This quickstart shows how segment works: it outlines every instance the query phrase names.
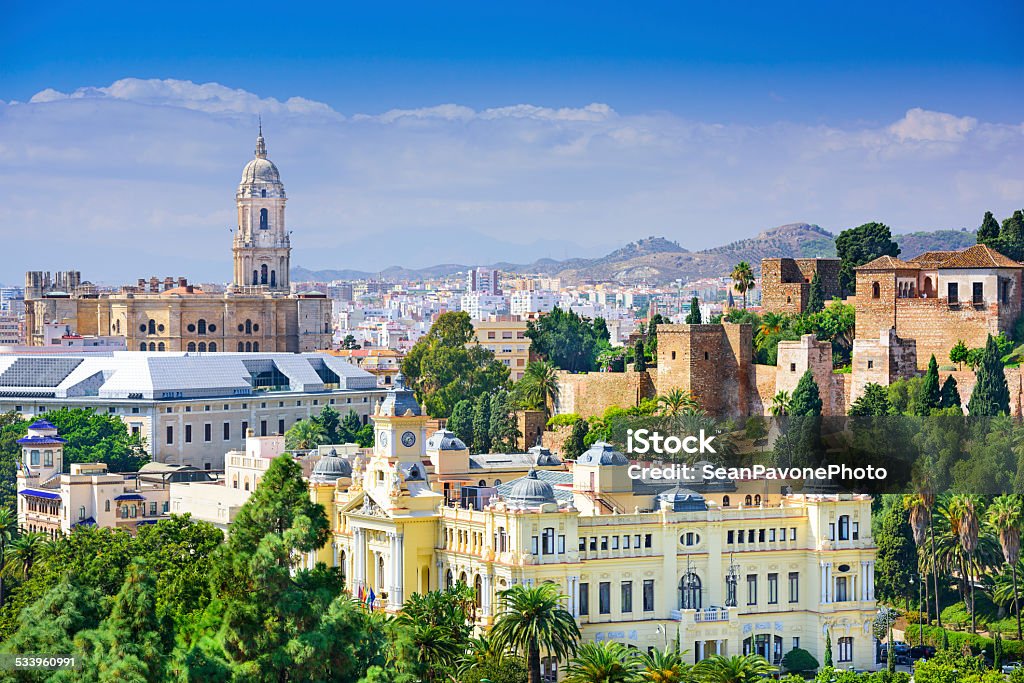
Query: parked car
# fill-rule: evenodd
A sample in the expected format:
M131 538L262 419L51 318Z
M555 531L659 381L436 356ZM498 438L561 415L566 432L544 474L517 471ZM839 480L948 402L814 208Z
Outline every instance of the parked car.
M913 661L912 657L908 654L897 654L895 661L896 665L913 666Z
M1022 667L1021 662L1008 662L1001 667L1002 673L1007 674L1012 674L1016 670Z
M914 659L930 659L935 656L936 648L932 646L922 645L916 645L910 648L910 656Z

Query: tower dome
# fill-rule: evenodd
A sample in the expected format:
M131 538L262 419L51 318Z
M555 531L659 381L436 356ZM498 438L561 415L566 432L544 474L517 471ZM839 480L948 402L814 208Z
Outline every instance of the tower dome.
M267 156L267 149L260 125L253 159L246 164L242 172L239 189L239 196L268 196L262 192L269 189L274 191L276 197L284 197L284 190L277 167ZM264 187L267 185L275 186L271 188Z
M340 478L351 478L352 474L352 467L347 461L339 456L334 448L332 449L317 462L312 471L310 478L311 481L317 483L333 483Z
M512 483L505 498L507 503L515 507L536 508L545 504L557 502L554 495L554 490L551 484L538 478L536 470L531 469L527 476Z

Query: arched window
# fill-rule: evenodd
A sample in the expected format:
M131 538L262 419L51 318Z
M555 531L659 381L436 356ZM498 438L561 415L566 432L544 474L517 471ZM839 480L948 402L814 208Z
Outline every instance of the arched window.
M201 352L205 352L206 350L206 343L201 341L198 345L198 351Z
M260 284L264 285L268 284L268 267L265 263L260 266Z
M151 319L148 322L148 334L152 334L151 335L156 333L156 325L155 320Z
M250 482L248 477L245 477L244 482L244 488L245 492L250 490Z
M252 346L251 342L245 342L245 349L243 349L247 352L251 352L252 350Z
M147 345L146 342L140 342L139 349L140 351L144 351L147 349Z
M217 343L215 342L210 342L208 348L209 352L216 352L217 350Z
M166 350L165 343L163 342L159 342L158 345L157 350L160 351L164 351Z
M252 349L254 352L258 352L259 350L259 342L253 342L253 346Z
M252 283L253 285L257 285L259 284L258 279L258 272L257 270L253 270L252 279Z
M149 345L149 350L152 351L156 351L156 343L154 342L150 342Z
M136 505L132 505L131 507L131 511L130 516L133 518L137 517L137 515L138 509Z
M481 479L478 483L478 486L482 487L486 487L486 485L487 485L485 480Z
M459 576L459 582L460 584L468 586L468 578L466 572L461 572Z
M474 599L476 608L481 608L482 591L482 580L479 574L474 578L474 587L475 595Z
M41 461L41 452L38 450L32 450L30 453L30 462L32 466L39 466Z
M723 495L723 501L722 503L723 507L730 507L731 501L729 496L725 495L724 497Z
M450 569L446 573L445 586L448 590L453 587L453 574Z
M110 512L110 500L106 500L105 502L104 511L106 512Z
M880 286L878 282L872 282L872 299L880 299Z
M271 287L276 287L277 283L276 278L276 271L271 269L270 274L270 283Z
M745 496L744 501L744 505L748 506L752 505L752 498L749 494Z
M839 517L838 526L838 540L849 540L849 524L850 520L848 515L843 515Z
M196 351L196 346L195 342L189 342L187 345L187 351L192 352Z
M260 210L259 227L261 230L265 230L269 228L268 219L268 209L264 208Z
M199 319L197 322L197 330L199 335L205 335L207 332L207 325L205 319Z
M250 335L248 334L252 334L252 323L250 319L245 320L245 334Z
M760 494L756 494L754 498L754 505L759 506L761 503L761 498Z
M680 609L701 609L701 582L696 573L690 572L681 578L679 584L678 600Z
M244 346L243 342L239 341L238 344L238 349L236 349L240 352L244 351Z

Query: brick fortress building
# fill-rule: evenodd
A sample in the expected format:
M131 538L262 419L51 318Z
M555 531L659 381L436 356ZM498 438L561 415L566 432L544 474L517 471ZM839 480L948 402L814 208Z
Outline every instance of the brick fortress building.
M779 313L800 314L806 310L810 294L810 288L813 277L817 273L822 283L825 301L841 296L839 277L840 260L833 258L767 258L761 260L762 306L767 310Z
M236 193L237 221L232 248L234 264L232 285L223 293L208 293L182 279L140 280L137 285L123 286L118 293L102 294L93 286L82 283L76 270L58 274L52 280L48 273L32 272L26 274L26 334L29 345L42 346L47 325L57 323L80 335L125 336L128 350L163 351L206 351L301 352L330 348L332 303L324 294L317 292L291 294L289 280L290 240L285 221L286 194L276 165L268 158L265 142L260 129L253 159L246 164Z

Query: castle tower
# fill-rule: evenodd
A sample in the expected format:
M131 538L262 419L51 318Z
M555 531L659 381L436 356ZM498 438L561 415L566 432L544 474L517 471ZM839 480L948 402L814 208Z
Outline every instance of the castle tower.
M17 476L19 490L29 487L42 485L63 471L63 449L66 441L58 436L58 430L53 424L43 418L32 423L28 428L26 436L16 441L22 448L22 460Z
M233 243L234 266L233 287L262 286L274 291L289 291L290 242L285 223L286 194L276 165L267 158L267 150L260 125L254 158L244 167L236 195L238 214L238 224Z

